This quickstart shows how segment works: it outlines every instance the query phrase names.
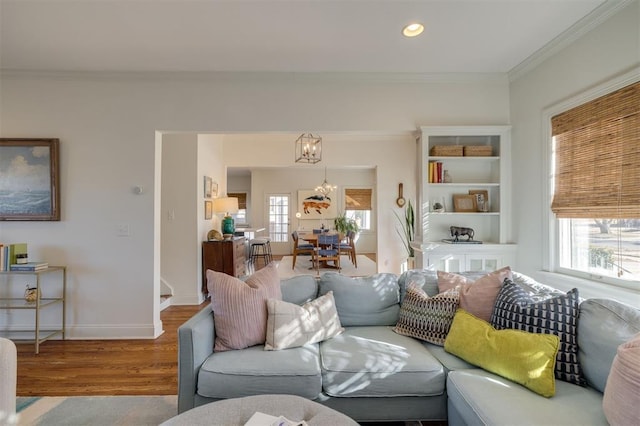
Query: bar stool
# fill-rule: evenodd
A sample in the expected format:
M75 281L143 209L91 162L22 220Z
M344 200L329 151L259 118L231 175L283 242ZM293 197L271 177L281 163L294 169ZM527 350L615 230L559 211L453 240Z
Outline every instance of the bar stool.
M265 266L272 261L272 254L271 250L270 241L268 238L256 238L251 240L250 241L250 257L249 259L250 263L255 264L258 258L262 258L264 262Z

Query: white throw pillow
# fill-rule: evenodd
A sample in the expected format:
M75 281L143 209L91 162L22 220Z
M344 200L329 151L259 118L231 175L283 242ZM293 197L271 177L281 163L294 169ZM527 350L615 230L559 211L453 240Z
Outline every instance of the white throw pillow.
M264 346L264 350L277 350L298 347L308 344L320 342L336 336L344 331L337 313L333 292L330 292L301 306L280 300L274 299L267 300L267 309L268 313L266 341Z

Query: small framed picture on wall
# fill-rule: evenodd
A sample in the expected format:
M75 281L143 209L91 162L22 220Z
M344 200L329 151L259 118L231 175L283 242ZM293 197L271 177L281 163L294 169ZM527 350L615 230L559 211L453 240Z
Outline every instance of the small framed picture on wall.
M205 201L205 220L210 220L212 219L212 215L213 203L212 201Z

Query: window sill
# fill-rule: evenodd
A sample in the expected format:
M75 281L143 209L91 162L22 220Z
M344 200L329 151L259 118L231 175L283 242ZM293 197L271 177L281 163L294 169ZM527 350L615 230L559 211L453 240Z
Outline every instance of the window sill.
M581 278L574 277L562 274L545 271L538 271L531 276L539 282L556 288L563 291L568 291L574 288L578 288L580 297L585 298L611 298L640 309L640 292L636 290L625 288Z

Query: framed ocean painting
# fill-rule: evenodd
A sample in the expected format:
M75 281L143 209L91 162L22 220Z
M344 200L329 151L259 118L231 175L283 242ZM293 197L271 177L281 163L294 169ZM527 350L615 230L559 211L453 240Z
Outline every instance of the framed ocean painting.
M59 139L40 139L0 138L0 220L25 221L60 221L59 167Z

